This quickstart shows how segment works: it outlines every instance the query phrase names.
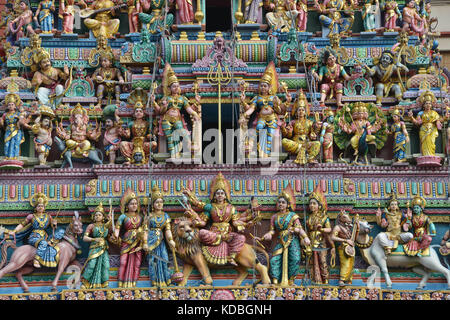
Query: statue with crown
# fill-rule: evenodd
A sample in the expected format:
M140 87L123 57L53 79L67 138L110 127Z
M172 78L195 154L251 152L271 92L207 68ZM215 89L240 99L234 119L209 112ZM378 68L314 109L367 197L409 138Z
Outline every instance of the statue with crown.
M408 113L409 118L414 125L419 127L420 148L421 154L417 159L417 166L439 166L442 158L436 154L436 141L442 128L443 121L447 121L448 116L441 116L435 109L438 103L436 98L433 92L429 90L425 90L416 100L416 105L422 109L414 117L414 113L411 109Z
M95 164L103 164L103 155L100 150L96 149L90 140L95 142L100 138L101 132L101 127L97 122L94 129L89 123L89 118L87 109L82 106L78 103L71 111L69 120L71 124L66 128L63 127L63 121L59 122L56 128L56 134L55 141L59 149L62 153L61 157L64 159L61 166L63 169L66 164L71 168L73 167L73 160L76 159L84 162L89 161Z
M275 148L275 138L286 113L287 107L291 102L292 98L290 94L286 92L286 99L284 103L277 97L278 87L278 76L273 62L270 62L266 68L263 75L260 80L259 85L259 91L249 103L246 103L245 92L241 92L241 104L243 107L243 111L240 116L239 121L241 125L249 122L252 114L256 111L257 115L255 122L256 135L258 138L257 146L259 158L270 158Z
M339 155L340 160L346 162L342 157L351 152L351 157L354 164L361 165L369 165L369 154L373 159L376 155L376 150L380 150L384 145L387 139L386 122L386 118L380 107L372 103L355 102L346 105L336 112L335 129L334 143L344 152ZM359 160L364 159L364 163Z
M181 86L175 73L171 66L167 62L163 74L163 83L162 81L163 97L159 102L156 102L153 92L150 97L153 107L159 117L158 131L160 136L166 137L166 146L172 160L182 157L182 154L188 154L191 159L191 140L189 131L182 112L186 111L192 120L192 127L201 121L201 112L200 97L196 92L194 102L191 102L182 92ZM194 145L202 142L200 141L194 141ZM183 140L180 139L182 136Z
M21 150L20 146L25 140L24 129L31 129L30 125L28 123L30 119L26 115L23 109L23 103L20 97L16 92L18 90L13 81L7 88L9 92L5 97L3 103L6 110L0 118L0 128L4 129L3 144L3 159L0 163L0 169L21 169L24 163L20 159Z

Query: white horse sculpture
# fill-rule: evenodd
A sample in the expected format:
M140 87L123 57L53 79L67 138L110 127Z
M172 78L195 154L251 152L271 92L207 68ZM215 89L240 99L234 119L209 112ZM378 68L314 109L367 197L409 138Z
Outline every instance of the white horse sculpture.
M356 244L360 249L361 254L365 261L370 265L377 265L384 274L387 288L392 288L392 283L388 271L388 267L412 269L415 272L423 276L417 288L418 289L423 289L428 281L431 271L443 273L447 280L447 285L450 290L450 270L446 268L442 265L436 252L432 247L440 247L436 245L429 247L430 255L421 257L415 256L414 257L403 255L389 255L386 257L384 249L381 243L380 232L374 239L368 235L373 226L369 225L367 221L362 220L359 221L360 229L358 236L356 239Z

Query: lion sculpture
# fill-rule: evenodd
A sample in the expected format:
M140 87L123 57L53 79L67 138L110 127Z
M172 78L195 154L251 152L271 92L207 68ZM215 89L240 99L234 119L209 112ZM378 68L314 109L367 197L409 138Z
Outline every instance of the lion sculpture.
M202 251L202 245L198 236L198 229L194 227L192 222L189 218L184 217L174 220L173 231L173 237L176 244L176 253L184 261L183 272L183 280L178 284L184 287L195 265L202 277L204 284L209 285L213 283L209 267L218 267L208 263L204 257ZM236 261L238 265L235 269L239 273L232 285L239 286L247 276L249 268L255 268L260 274L262 284L270 284L270 278L268 274L268 268L258 261L254 248L262 252L266 255L267 261L269 261L267 252L260 248L252 246L246 243L242 249L236 257Z

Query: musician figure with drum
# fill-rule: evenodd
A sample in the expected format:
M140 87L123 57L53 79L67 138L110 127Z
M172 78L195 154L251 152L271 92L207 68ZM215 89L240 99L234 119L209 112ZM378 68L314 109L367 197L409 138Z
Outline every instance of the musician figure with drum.
M353 270L355 258L355 240L359 230L358 215L356 215L353 222L348 213L347 214L343 209L338 215L336 219L336 224L333 229L331 237L332 241L340 243L337 249L340 261L340 275L339 286L344 286L352 283Z

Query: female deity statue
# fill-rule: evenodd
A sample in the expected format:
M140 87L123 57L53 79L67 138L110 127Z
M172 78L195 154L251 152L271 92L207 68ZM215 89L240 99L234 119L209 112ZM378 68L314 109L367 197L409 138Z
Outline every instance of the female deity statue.
M405 0L405 6L403 10L403 24L402 31L412 31L419 35L419 36L423 36L426 32L426 20L419 15L416 9L416 4L415 0Z
M32 132L35 136L34 141L35 146L35 150L38 155L39 162L40 166L45 166L51 147L53 143L52 134L53 129L52 120L54 119L55 115L52 109L46 106L42 105L39 108L39 116L35 119L34 123L31 127Z
M357 236L359 227L358 218L357 214L353 223L351 218L345 211L341 211L336 218L336 223L333 229L331 237L332 241L340 243L337 249L340 262L340 275L339 286L345 286L345 284L351 284L355 259L355 240Z
M53 13L55 10L54 1L52 0L41 0L35 13L34 19L40 26L42 33L47 34L48 34L52 33L53 29L54 21Z
M153 103L156 113L160 115L160 126L167 140L167 148L170 154L171 158L180 158L183 150L181 143L180 136L183 136L183 144L190 147L190 136L184 119L181 113L183 108L192 118L192 122L198 122L202 120L199 114L201 109L200 101L201 97L197 94L195 98L195 102L191 104L187 98L181 94L180 84L172 67L167 63L164 70L163 77L163 90L164 96L159 103L156 103L154 94L151 95L151 102Z
M172 236L171 227L171 220L168 214L163 211L164 202L162 194L156 185L153 186L151 196L152 210L147 219L145 227L147 231L144 236L144 242L143 249L150 254L148 254L148 264L150 280L152 286L164 287L171 284L171 272L169 269L169 265L166 261L169 259L166 241L174 253L175 243Z
M15 235L16 240L21 240L28 236L28 244L35 247L37 250L33 261L33 265L36 269L42 266L49 267L56 267L59 259L59 251L54 246L57 242L57 240L61 239L65 231L62 229L62 235L60 232L56 232L53 237L49 237L48 228L51 226L54 231L57 225L57 220L49 214L45 212L46 207L48 203L48 199L46 195L42 193L35 193L30 200L30 204L34 209L34 213L28 215L23 222L16 226L16 228L8 234L14 237Z
M413 237L412 234L408 232L407 226L404 226L406 220L406 216L399 208L399 204L395 194L393 192L386 208L382 212L380 208L377 209L376 215L376 219L377 225L387 230L384 232L380 233L379 237L381 245L384 247L385 254L389 255L392 251L397 249L399 243L402 244L407 242Z
M27 36L25 35L31 36L29 35L35 34L32 24L33 24L33 13L28 4L27 0L22 0L19 4L19 9L21 13L14 19L9 23L9 29L11 33L16 35L16 42L21 38Z
M392 114L393 123L390 130L386 130L388 134L392 134L394 137L394 143L393 150L395 163L401 163L406 161L406 144L409 143L409 135L406 129L405 123L403 121L402 117L402 113L399 108L395 108Z
M108 244L107 239L109 234L109 230L113 228L113 210L110 211L108 221L104 221L106 217L102 202L95 209L91 217L93 222L87 227L83 237L83 241L90 242L88 258L85 263L81 281L82 281L82 288L91 289L108 287L110 266L108 250Z
M244 15L245 24L246 23L251 23L262 24L263 22L263 17L262 13L264 4L264 0L245 0Z
M333 163L333 150L334 116L334 111L330 108L326 108L323 113L324 120L322 123L320 137L319 141L322 146L323 156L323 162L328 163Z
M211 203L207 204L199 201L194 195L190 193L187 189L183 190L183 194L188 197L189 202L195 207L203 211L200 215L189 207L185 214L193 220L194 226L201 228L199 231L199 236L200 240L203 244L203 255L208 262L219 265L225 265L228 263L237 266L235 258L244 246L246 238L242 233L247 224L239 219L239 215L235 208L231 203L231 185L220 172L211 182L210 193L210 197ZM204 228L209 220L213 223L209 229Z
M413 116L413 112L409 110L408 114L413 124L420 126L419 134L420 140L420 148L422 156L435 156L436 144L436 140L442 127L441 118L437 112L433 110L433 106L437 101L432 91L426 89L417 100L418 104L422 107L423 110L419 112L416 117Z
M426 205L426 199L418 195L413 198L412 202L413 210L408 210L407 215L407 220L404 225L405 230L413 230L413 238L403 245L404 252L409 256L416 256L421 257L425 250L429 248L432 240L432 237L436 236L436 229L434 224L431 220L423 211Z
M120 202L121 214L118 219L114 228L114 238L119 239L120 247L120 264L118 274L118 286L121 288L135 287L140 273L140 268L142 260L142 252L144 232L143 218L140 213L140 202L138 198L131 188L127 188L122 197Z
M139 14L143 12L142 4L143 0L129 0L127 1L128 9L128 15L129 29L129 33L136 33L140 31L139 24Z
M278 88L278 79L274 63L270 62L266 68L259 84L259 93L252 100L250 104L245 103L245 96L244 92L240 95L241 103L244 107L244 111L241 115L239 121L240 125L247 123L251 115L257 110L256 135L261 139L258 143L258 153L260 158L266 158L271 156L273 139L279 126L278 127L279 116L284 115L286 111L286 105L282 103L276 95ZM286 103L290 104L292 99L291 96L288 92L286 95ZM266 133L264 134L260 134L260 130Z
M338 119L335 125L337 133L334 140L339 148L345 151L350 144L353 150L354 163L359 164L358 158L363 156L367 165L368 161L367 155L370 153L374 158L376 150L382 148L387 138L387 135L385 130L386 120L382 110L373 104L368 103L356 102L338 111L337 117Z
M282 145L285 150L291 154L296 155L295 163L302 164L317 162L316 158L320 151L320 143L317 139L317 136L313 129L313 121L308 119L309 113L309 108L307 98L301 90L294 106L291 111L292 115L296 117L296 120L292 120L287 126L284 121L281 128L281 131L284 138L282 140Z
M362 13L362 17L365 31L367 32L371 32L375 31L376 27L376 16L379 14L380 10L379 0L375 0L375 2L373 5L373 0L366 0L366 2L364 5L364 9Z
M317 284L328 284L328 280L329 274L327 260L327 250L331 248L332 262L331 260L332 267L334 263L335 250L333 242L331 242L330 237L332 230L330 222L327 213L327 204L326 199L321 189L320 184L318 184L313 192L309 196L309 206L310 214L307 220L307 228L308 238L310 239L312 248L312 254L309 258L310 273L312 281Z
M274 284L278 284L284 286L292 286L296 277L300 270L301 251L300 242L306 247L306 251L309 255L311 251L310 245L311 243L306 233L302 228L299 216L295 212L295 196L292 188L289 184L277 198L277 213L273 215L270 221L270 231L265 234L262 238L267 241L271 241L273 236L277 233L276 244L272 252L272 257L270 260L270 270L269 272Z
M59 11L59 16L62 20L62 29L63 27L62 33L65 34L73 34L74 19L75 11L74 5L75 5L76 0L60 0ZM85 8L88 6L83 2L85 1L80 1L79 0L78 5L84 6L82 7Z
M155 149L156 147L156 142L152 141L152 134L149 130L149 124L146 118L144 107L144 103L147 99L147 94L142 88L136 88L130 95L128 99L129 104L133 105L134 109L133 121L129 122L127 127L121 129L120 134L127 139L133 139L130 141L120 141L120 150L126 160L125 164L135 164L140 165L148 162L150 155L150 148Z
M105 11L101 11L96 14L94 18L85 18L84 23L89 30L91 30L95 38L98 38L99 36L103 36L109 39L114 37L114 35L118 32L120 24L120 19L112 19L112 16L116 14L115 9L115 3L110 0L96 0L90 4L89 8L95 12L97 10L101 10L105 9Z
M383 8L384 10L385 32L393 32L397 26L397 19L402 16L397 3L395 0L387 0L385 3Z
M191 0L176 0L177 15L177 24L192 24L194 21L194 14L193 1Z
M32 129L28 124L29 119L25 118L23 113L20 110L22 102L19 96L15 93L10 93L6 95L4 102L6 106L7 110L0 119L0 128L4 128L5 133L4 136L4 155L7 160L19 160L20 152L20 146L25 140L23 128Z
M297 31L303 32L306 31L307 25L307 19L308 13L307 0L298 0L297 3L296 7L298 14L296 19L297 23Z
M328 94L330 99L335 96L338 108L342 107L343 83L341 81L353 79L347 73L343 67L337 63L337 57L335 52L331 49L328 49L323 52L319 66L318 73L313 68L312 74L319 83L321 83L320 87L321 97L320 101L321 107L325 107L325 101Z
M124 134L124 129L121 128L123 123L118 114L118 107L115 105L110 105L103 109L103 117L105 126L105 130L103 138L103 142L105 153L109 158L109 164L115 164L117 153L120 147L121 138Z

